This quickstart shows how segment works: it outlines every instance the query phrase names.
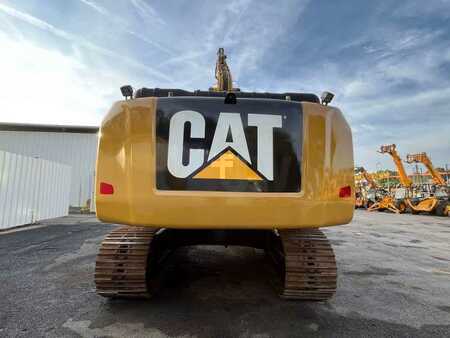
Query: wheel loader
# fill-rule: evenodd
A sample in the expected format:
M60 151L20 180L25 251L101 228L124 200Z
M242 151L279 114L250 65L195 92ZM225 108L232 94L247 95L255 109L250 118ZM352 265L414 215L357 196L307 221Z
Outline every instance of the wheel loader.
M325 91L321 100L314 94L290 92L285 93L245 92L233 87L232 79L223 49L219 49L216 71L217 84L209 90L192 92L180 89L143 88L136 91L130 86L121 87L125 99L114 104L103 121L100 129L96 175L96 213L100 221L121 224L102 241L96 261L95 274L96 292L102 296L112 298L149 298L155 293L170 255L180 247L195 245L234 245L263 249L274 273L268 273L278 294L285 299L328 300L336 291L337 268L332 246L320 227L347 224L353 218L354 202L353 150L351 129L340 110L328 105L334 95Z

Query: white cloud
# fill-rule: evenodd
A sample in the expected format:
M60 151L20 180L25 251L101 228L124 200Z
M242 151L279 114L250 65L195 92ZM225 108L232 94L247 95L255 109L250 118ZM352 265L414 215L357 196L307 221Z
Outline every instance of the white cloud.
M93 1L87 0L78 0L80 1L93 9L99 13L105 16L108 16L112 14L105 8Z
M200 5L186 0L174 6L162 1L154 5L142 0L128 0L124 2L111 2L96 0L78 0L85 5L76 7L81 12L70 12L74 20L85 18L86 11L91 11L87 21L95 34L85 35L74 24L55 26L46 11L26 12L17 10L20 0L7 5L0 4L0 31L9 32L1 35L2 65L2 102L8 101L0 116L0 120L57 123L96 124L119 94L118 87L123 84L191 89L206 89L214 83L214 63L218 47L225 47L235 84L248 91L304 91L318 93L327 89L337 94L333 104L341 108L353 127L357 162L370 168L380 161L389 167L390 158L375 153L381 143L397 143L403 154L414 151L427 151L439 165L446 162L450 149L448 112L450 108L447 98L450 94L450 81L446 72L450 62L449 28L442 25L436 28L436 23L450 13L444 10L450 1L431 0L423 9L423 14L433 19L432 24L414 24L410 18L420 16L423 5L419 0L397 5L394 12L385 4L376 5L383 9L360 14L365 28L334 40L320 33L321 27L328 26L326 21L315 23L308 10L318 12L322 5L306 0L287 0L282 4L266 0L231 0L227 2L204 2ZM338 20L342 15L338 7L333 15ZM353 22L348 22L349 27L362 27ZM323 13L324 20L331 13ZM336 34L343 28L336 26Z
M429 0L425 3L422 1L415 1L405 2L403 6L394 11L393 15L400 17L414 17L435 16L447 18L450 17L450 0Z
M309 3L309 0L293 1L285 1L281 7L278 2L268 1L236 0L229 2L218 11L216 17L212 19L213 24L207 31L205 47L208 52L218 48L218 46L228 48L234 52L230 63L234 77L238 82L240 77L244 72L247 74L256 70L264 56L273 48L277 47L279 40L285 33L291 29L293 24L299 19Z
M371 105L362 104L355 106L361 113L364 113L364 117L367 117L371 115L376 115L391 110L392 112L397 111L403 111L407 119L407 110L414 106L414 109L420 108L432 107L432 106L442 102L447 102L450 94L450 88L436 88L438 89L433 89L412 95L404 95L397 98L392 98L373 100Z
M155 76L167 82L172 82L172 78L161 72L153 68L136 61L121 54L99 46L79 36L70 33L56 27L44 21L29 14L4 5L0 4L0 11L2 11L6 14L29 24L35 27L48 32L56 36L77 44L83 47L104 55L110 57L117 59L121 62L146 72L150 75Z
M26 40L15 40L0 32L0 44L6 53L2 53L2 61L0 65L0 73L2 77L0 84L0 99L2 106L0 113L0 121L7 122L89 125L98 125L113 101L120 98L119 89L122 79L120 75L113 72L98 71L94 72L77 57L64 55L57 51L40 47Z
M14 8L1 4L0 5L0 11L1 11L10 16L20 20L29 24L35 27L49 32L59 37L69 40L73 39L73 36L66 32L57 28L46 22L24 12L19 11Z
M377 129L373 133L372 142L363 145L357 143L355 146L355 164L364 166L368 170L374 171L378 169L377 167L395 170L396 168L390 156L386 154L381 154L377 152L382 144L396 144L400 156L403 160L406 159L407 154L411 154L421 152L426 152L433 162L435 166L445 167L445 165L450 165L450 158L448 157L450 146L450 140L448 130L448 125L435 126L431 129L424 127L422 132L415 130L401 130L397 133L393 132L389 137L380 137ZM353 138L359 138L358 133ZM411 169L407 165L407 170Z
M138 14L144 19L148 19L152 21L156 21L158 24L162 24L165 25L166 23L153 7L152 8L149 4L142 0L130 0L132 5L136 8Z
M176 55L173 51L141 34L136 32L130 28L129 24L126 20L119 16L109 11L109 10L95 2L90 0L78 0L91 8L98 13L104 17L108 20L114 23L118 29L123 31L144 42L170 55Z
M375 84L369 80L360 78L361 79L356 79L348 81L348 83L346 83L342 89L342 94L347 97L361 97L371 95L377 90L377 88Z

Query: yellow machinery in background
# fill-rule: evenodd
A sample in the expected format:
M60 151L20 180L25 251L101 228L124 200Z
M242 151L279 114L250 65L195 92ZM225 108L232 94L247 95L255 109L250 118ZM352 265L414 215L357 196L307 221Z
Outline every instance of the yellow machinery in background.
M373 189L377 189L378 187L378 186L370 174L366 171L364 167L359 167L358 166L357 171L359 171L367 182L369 188Z
M321 102L316 95L304 93L262 93L234 91L223 49L219 49L216 70L218 84L214 90L189 92L179 89L144 88L134 91L130 85L120 88L126 99L115 103L103 121L100 129L96 176L96 209L99 220L125 225L112 231L102 242L96 262L95 279L97 293L105 297L148 298L153 294L170 253L182 246L203 244L247 246L264 249L277 271L275 284L281 297L292 299L327 300L335 293L337 274L335 258L330 242L318 228L349 223L354 213L354 167L351 129L340 110L328 105L334 95L325 92Z
M406 210L406 204L402 203L397 204L395 200L391 195L387 194L386 194L378 201L374 203L366 209L369 211L381 211L388 210L395 213L399 214L400 213L404 213Z
M444 179L441 175L434 167L431 161L425 152L421 152L423 153L411 154L407 154L406 161L406 162L410 164L415 163L422 163L427 169L432 178L434 184L440 186L446 186L446 183Z
M354 173L360 177L356 185L355 200L355 208L364 208L368 209L374 204L383 199L387 193L387 192L380 188L371 175L366 171L364 167L356 167ZM366 180L367 185L365 187L362 183L362 179Z
M399 174L400 182L403 187L395 189L394 195L390 194L386 194L382 199L375 203L368 209L369 211L382 210L388 210L398 214L406 212L408 204L407 203L410 189L412 185L412 181L410 179L407 175L398 152L396 151L396 147L395 143L390 145L381 145L379 152L382 153L388 153L392 158L397 168Z
M413 199L408 201L410 207L413 212L423 212L432 213L441 216L448 216L449 198L448 188L444 179L434 167L431 161L425 152L407 155L406 162L410 164L415 163L421 163L426 167L432 178L433 184L431 187L432 191L428 192L428 197Z
M363 208L365 207L366 195L366 189L362 181L363 181L363 177L359 169L361 167L355 167L355 208Z

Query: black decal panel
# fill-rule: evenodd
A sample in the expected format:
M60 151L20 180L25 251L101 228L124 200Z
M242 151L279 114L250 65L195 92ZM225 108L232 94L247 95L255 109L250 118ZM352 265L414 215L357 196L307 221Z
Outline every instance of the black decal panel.
M224 104L224 98L176 97L158 99L156 118L156 187L160 190L205 191L262 192L300 192L301 175L302 123L302 107L300 103L288 101L259 99L238 99L236 104ZM172 139L176 137L182 140L182 149L179 149L179 164L186 167L190 162L190 149L203 149L203 164L195 168L185 177L177 177L175 171L168 168L169 136L170 125L172 117L180 111L193 111L200 114L204 119L204 138L191 138L191 131L201 127L192 125L189 121L185 121L183 132L178 135L172 135ZM242 125L244 132L248 156L242 148L236 150L231 147L227 147L210 158L210 151L215 133L224 133L223 142L237 142L239 138L232 134L231 127L223 131L215 130L221 113L235 114ZM273 143L272 147L268 146L268 140L258 141L258 127L254 125L249 125L248 114L257 114L260 118L264 115L271 115L282 127L272 127ZM261 156L267 155L273 152L273 164L272 171L265 166L261 165ZM232 165L239 168L239 172L247 175L245 179L235 175L227 176L227 172ZM205 174L210 167L217 168L217 178L206 178ZM223 168L218 168L222 156L233 159ZM258 149L261 144L265 145L264 149ZM260 156L258 161L258 152Z

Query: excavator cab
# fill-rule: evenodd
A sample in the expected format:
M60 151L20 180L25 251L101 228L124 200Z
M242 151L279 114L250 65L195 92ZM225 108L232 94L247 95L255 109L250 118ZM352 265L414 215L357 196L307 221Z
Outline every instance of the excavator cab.
M155 282L171 252L182 246L203 244L220 245L245 245L265 250L277 273L277 290L281 297L292 299L329 299L335 291L337 274L335 259L331 245L319 227L346 224L352 220L354 205L353 151L351 130L340 109L321 103L317 95L306 93L259 93L234 90L224 51L219 49L216 70L217 83L213 90L192 92L179 89L142 88L127 99L114 104L101 124L96 171L96 209L99 220L123 225L110 233L102 243L96 263L95 278L97 293L105 297L148 298L155 292Z

